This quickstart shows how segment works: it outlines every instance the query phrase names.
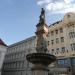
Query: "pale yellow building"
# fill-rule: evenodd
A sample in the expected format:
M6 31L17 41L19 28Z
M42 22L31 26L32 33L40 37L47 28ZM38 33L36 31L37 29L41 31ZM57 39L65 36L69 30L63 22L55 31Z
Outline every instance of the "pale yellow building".
M50 53L56 56L58 60L57 59L56 64L54 68L56 68L52 70L56 72L54 73L58 75L59 74L63 74L74 75L75 74L74 70L75 72L74 68L75 70L74 66L75 68L75 13L70 12L66 14L65 15L62 20L55 23L49 26L49 31L48 44L48 48Z
M64 18L62 20L55 23L49 26L49 37L48 38L49 46L48 46L50 50L50 52L57 56L64 56L64 53L66 57L67 56L70 54L68 53L73 54L75 49L74 50L75 43L74 45L75 41L75 14L70 12L70 13L65 14Z

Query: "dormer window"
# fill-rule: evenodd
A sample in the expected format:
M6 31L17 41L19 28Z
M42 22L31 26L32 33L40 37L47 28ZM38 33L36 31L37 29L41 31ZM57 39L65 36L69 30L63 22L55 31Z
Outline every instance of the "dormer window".
M74 27L74 23L70 22L71 23L67 24L68 27L72 27L70 26Z
M68 14L67 16L69 19L70 15L70 14Z

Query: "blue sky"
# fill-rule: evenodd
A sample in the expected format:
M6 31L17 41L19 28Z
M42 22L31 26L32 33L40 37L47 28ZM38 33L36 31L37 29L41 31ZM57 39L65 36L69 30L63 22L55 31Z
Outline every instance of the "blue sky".
M57 21L62 19L64 14L64 12L62 11L63 13L59 12L55 13L52 13L56 11L59 9L54 10L53 8L52 12L49 8L50 8L50 5L46 4L48 5L44 4L48 2L46 2L46 0L45 1L44 3L39 3L45 0L0 0L0 38L3 39L6 44L9 45L14 43L25 39L34 35L35 35L36 27L37 22L38 24L40 12L41 7L44 7L46 11L46 20L48 24L49 26L49 24ZM47 0L47 1L51 1L52 0ZM67 3L66 1L65 3ZM68 3L70 3L69 1Z

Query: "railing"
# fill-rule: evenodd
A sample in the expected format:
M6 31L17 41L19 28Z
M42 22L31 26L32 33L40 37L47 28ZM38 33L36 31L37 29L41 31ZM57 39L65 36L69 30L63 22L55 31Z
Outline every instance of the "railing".
M62 56L67 57L71 57L75 56L75 51L69 51L67 52L55 54L56 57L62 57L60 56L64 57Z

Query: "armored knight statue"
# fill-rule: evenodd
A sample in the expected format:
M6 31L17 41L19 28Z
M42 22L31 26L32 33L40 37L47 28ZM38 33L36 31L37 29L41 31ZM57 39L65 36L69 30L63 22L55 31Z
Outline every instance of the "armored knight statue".
M45 23L45 11L42 7L40 18L39 22L41 23Z

